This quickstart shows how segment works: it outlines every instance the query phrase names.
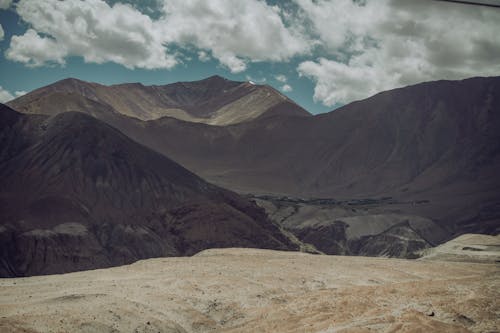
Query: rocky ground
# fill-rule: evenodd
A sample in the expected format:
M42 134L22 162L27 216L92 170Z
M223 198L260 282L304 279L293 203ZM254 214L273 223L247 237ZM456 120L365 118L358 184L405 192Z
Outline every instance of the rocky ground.
M0 332L288 332L498 332L500 328L500 272L498 251L494 262L484 263L442 261L437 258L414 260L321 255L248 249L215 249L204 251L193 257L151 259L120 267L66 274L0 280ZM499 237L489 237L486 241L489 250L499 243ZM472 253L482 252L464 249Z
M327 199L310 199L264 195L248 195L249 198L264 209L272 220L281 227L283 231L294 236L305 245L310 245L305 251L334 255L355 255L383 257L391 257L413 259L421 256L421 252L443 242L452 237L453 231L444 228L431 219L413 214L405 213L407 207L429 204L426 200L415 202L399 202L390 197L343 200Z

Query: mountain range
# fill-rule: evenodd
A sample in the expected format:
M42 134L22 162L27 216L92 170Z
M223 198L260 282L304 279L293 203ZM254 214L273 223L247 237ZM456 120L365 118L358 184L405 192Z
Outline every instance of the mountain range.
M191 82L181 82L160 86L145 86L139 83L131 83L108 86L87 82L72 78L66 79L36 90L13 101L9 105L19 111L29 113L55 114L68 111L76 111L96 114L99 110L112 112L146 121L157 119L168 116L187 121L218 125L226 125L239 123L255 119L283 113L305 116L311 116L308 112L270 86L261 86L248 82L238 82L228 80L219 76L213 76L203 80Z
M126 84L107 86L69 78L36 90L7 104L21 114L3 107L1 160L2 236L15 242L3 242L3 274L35 274L47 272L40 268L28 268L27 259L39 250L26 254L20 248L33 248L18 241L34 230L36 240L48 231L58 234L59 226L93 234L92 247L104 254L97 266L113 265L151 256L190 254L207 247L246 246L292 249L299 247L284 230L327 253L398 255L401 251L385 246L396 239L405 239L404 252L435 245L464 232L499 233L500 218L500 77L475 78L459 81L435 81L383 92L364 100L354 102L325 114L312 115L269 86L233 81L216 76L199 81L153 86ZM159 239L157 250L131 255L115 255L118 248L127 253L129 244L140 244L157 221L170 220L179 213L182 227L171 229L171 224L147 239ZM91 267L96 262L68 259L59 271ZM200 215L217 224L222 220L224 227L215 232ZM110 242L113 227L119 229L116 243ZM196 207L184 220L183 206ZM377 220L377 233L359 232L360 227L370 231ZM244 198L221 187L251 196ZM143 239L130 242L125 234ZM29 240L37 246L44 242ZM99 231L101 225L108 229Z
M133 141L115 129L97 119L79 112L67 112L52 116L21 114L3 105L0 110L0 208L0 276L19 276L55 273L119 265L150 257L189 255L210 247L248 247L294 249L295 247L267 217L262 209L234 193L210 184L166 157Z

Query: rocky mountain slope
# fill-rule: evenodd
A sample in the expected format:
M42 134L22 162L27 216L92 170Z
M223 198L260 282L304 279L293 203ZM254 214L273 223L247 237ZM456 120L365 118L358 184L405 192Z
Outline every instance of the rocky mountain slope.
M148 259L126 266L60 275L0 280L0 331L5 332L208 332L372 332L498 332L498 312L500 308L500 284L498 265L442 261L311 255L300 253L244 249L218 249L205 251L193 257Z
M436 191L446 186L474 187L479 184L486 190L493 190L491 181L500 162L500 77L494 78L477 78L461 81L441 81L425 83L381 93L362 101L352 103L329 113L310 117L273 117L230 126L218 127L182 122L172 119L162 119L146 123L148 135L130 130L129 135L136 137L159 151L171 154L173 158L211 180L250 192L269 192L290 194L298 196L355 197L392 193Z
M213 76L203 80L190 82L181 82L159 86L145 86L139 83L130 83L107 86L83 81L73 78L62 80L50 85L36 90L9 103L12 108L24 113L47 114L53 115L61 112L74 111L89 113L96 116L94 109L104 110L143 120L150 120L168 116L193 122L198 122L216 125L225 125L243 122L262 117L279 114L303 116L311 115L285 96L269 86L263 85L256 85L252 83L231 81L218 76Z
M189 255L206 248L239 246L284 249L296 248L269 220L261 208L233 193L210 184L171 160L133 141L112 127L92 117L76 112L62 113L52 117L40 115L22 115L0 104L0 276L19 276L65 272L124 264L149 257Z
M474 78L461 81L435 81L384 92L364 100L352 103L332 112L312 117L293 117L278 115L243 123L226 126L213 126L167 118L143 122L114 117L106 120L134 139L170 157L211 182L240 192L285 194L303 198L316 197L343 199L375 199L388 196L393 199L390 205L383 203L381 208L409 215L415 215L434 220L444 227L451 227L451 235L467 232L498 233L500 222L500 117L500 77Z
M421 216L408 214L389 208L394 202L389 198L377 200L357 200L339 201L322 199L310 200L286 197L266 196L252 196L253 200L260 206L264 208L271 219L305 243L313 245L318 251L326 254L376 256L407 258L421 257L421 251L446 241L453 233L447 225L442 226L436 221Z
M326 114L311 116L296 115L284 106L279 113L268 112L254 119L224 126L218 126L166 117L146 121L125 116L112 107L90 99L86 91L64 95L47 94L47 111L41 113L56 113L60 110L81 109L117 128L129 137L167 156L211 182L238 192L292 196L301 200L324 198L339 202L361 204L358 209L350 204L343 204L338 207L306 204L289 217L283 226L288 231L328 253L411 256L414 252L468 232L496 234L500 232L500 105L500 76L453 81L429 82L384 92L364 100L355 102ZM243 88L239 84L216 77L195 83L170 85L178 94L176 101L201 84L214 101L224 100L219 91ZM35 102L40 92L35 91L12 102L21 111L39 113ZM352 237L353 224L363 226L365 233ZM189 97L193 107L190 114L203 113L205 109L196 110L195 97ZM397 238L397 249L382 245Z

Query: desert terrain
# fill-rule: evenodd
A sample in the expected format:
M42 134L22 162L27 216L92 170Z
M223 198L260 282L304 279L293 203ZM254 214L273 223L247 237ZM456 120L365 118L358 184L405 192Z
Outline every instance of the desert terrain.
M0 280L0 331L5 332L371 332L497 332L500 328L500 280L499 253L493 249L499 244L499 236L466 236L461 238L462 252L470 252L469 259L482 255L478 247L489 246L487 255L494 259L488 263L444 261L434 256L417 260L317 255L294 252L235 248L205 250L194 256L150 259L119 267L55 275ZM448 248L460 253L456 240L438 249L441 254Z

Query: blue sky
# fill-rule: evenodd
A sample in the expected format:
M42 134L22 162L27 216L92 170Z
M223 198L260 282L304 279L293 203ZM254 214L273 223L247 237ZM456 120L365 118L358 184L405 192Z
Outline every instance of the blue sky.
M441 79L459 79L474 76L500 75L500 38L495 31L500 31L500 9L450 4L434 1L410 1L292 0L288 1L172 0L123 1L83 0L24 0L18 1L0 0L0 99L4 102L8 99L67 77L106 84L137 82L145 84L163 84L201 79L216 74L238 81L250 80L275 87L313 113L326 112L351 101L368 97L380 91L425 81Z

